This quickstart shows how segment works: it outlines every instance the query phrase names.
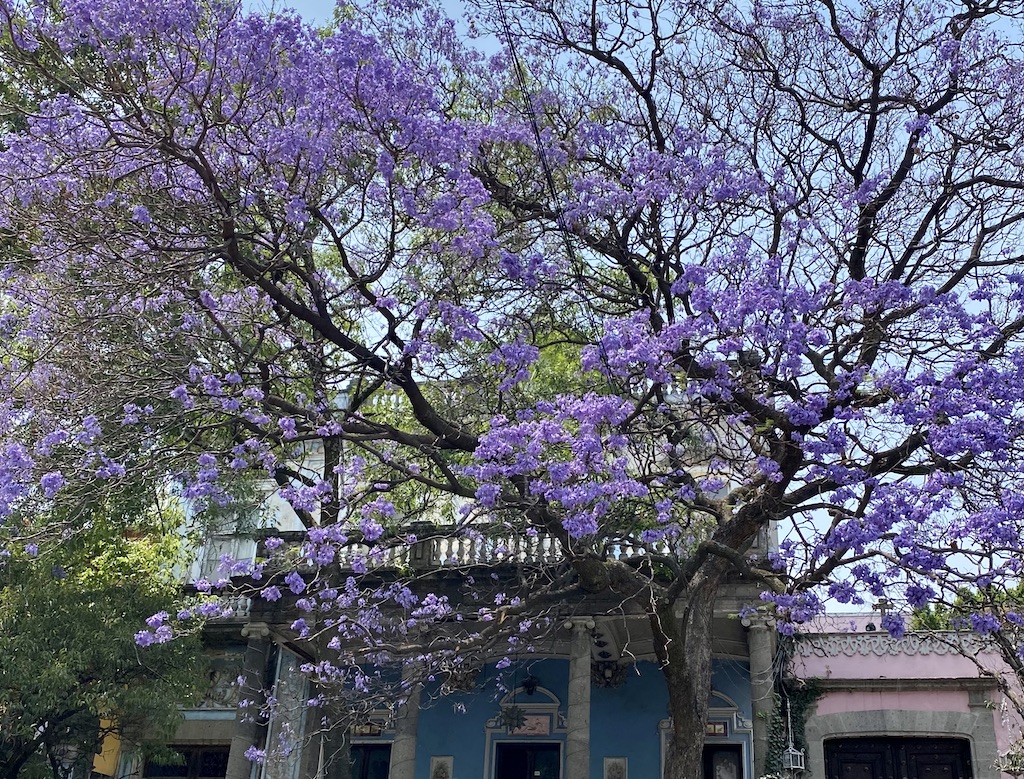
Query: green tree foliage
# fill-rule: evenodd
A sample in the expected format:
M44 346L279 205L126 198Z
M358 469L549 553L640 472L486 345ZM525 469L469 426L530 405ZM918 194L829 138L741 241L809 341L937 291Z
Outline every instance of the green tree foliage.
M104 736L113 732L123 740L140 746L166 735L179 718L178 706L193 698L201 688L203 666L198 637L140 652L133 638L148 616L171 605L179 590L172 566L179 544L173 536L156 535L154 518L141 511L139 499L94 503L75 517L89 528L38 554L33 544L0 560L0 775L6 779L64 779L75 764L90 763ZM66 523L71 517L50 517L48 522Z
M950 589L942 602L935 602L915 610L910 624L913 630L931 632L976 665L980 674L995 680L1005 702L1020 717L1024 717L1024 657L1021 650L1024 642L1024 585L1013 580L1005 582L987 581L984 586ZM1001 757L995 768L1013 775L1024 775L1024 739L1018 738Z

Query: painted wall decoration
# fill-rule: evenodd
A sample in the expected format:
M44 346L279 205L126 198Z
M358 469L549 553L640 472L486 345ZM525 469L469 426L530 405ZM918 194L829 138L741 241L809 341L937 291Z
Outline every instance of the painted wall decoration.
M452 779L454 764L454 757L449 755L443 756L432 756L430 763L430 779Z
M604 770L603 775L604 779L627 779L627 758L623 757L604 757Z

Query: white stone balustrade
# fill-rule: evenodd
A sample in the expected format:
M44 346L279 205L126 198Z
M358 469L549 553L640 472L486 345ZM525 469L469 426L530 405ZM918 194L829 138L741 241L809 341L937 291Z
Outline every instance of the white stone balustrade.
M429 538L421 542L427 549L426 559L420 563L432 567L457 566L499 563L550 564L561 558L558 540L548 535L510 535L494 536L464 535ZM344 548L339 555L339 561L343 567L390 568L409 565L413 546L405 545L375 549L365 545L353 545ZM606 543L605 553L609 559L622 560L651 553L668 554L673 552L671 545L664 541L653 544L645 544L624 540Z
M422 569L495 564L495 563L541 565L556 563L562 556L558 540L546 534L525 535L510 533L506 535L482 535L475 533L429 536L419 543L378 546L354 544L338 550L337 562L344 568L356 570L376 570L412 567ZM608 559L623 560L649 554L668 554L674 551L669 543L663 541L652 544L623 539L614 539L598 545L591 540L587 546L603 553ZM236 563L252 563L263 551L257 552L257 544L249 537L236 541L217 537L214 551L222 555L227 547L241 555L231 558ZM293 548L302 543L302 535L289 532L286 544ZM244 616L248 605L239 603L235 610L238 616ZM204 574L210 578L223 577L224 571L217 574L204 570ZM211 553L203 557L211 560ZM213 569L212 562L205 566Z

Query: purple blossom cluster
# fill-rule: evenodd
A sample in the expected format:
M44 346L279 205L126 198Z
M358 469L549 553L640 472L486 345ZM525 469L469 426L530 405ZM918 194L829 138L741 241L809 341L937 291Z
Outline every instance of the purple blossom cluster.
M514 421L499 417L492 419L490 430L481 440L474 455L474 463L466 468L466 473L478 481L477 499L486 510L500 505L502 483L520 476L529 477L530 493L558 505L564 512L563 526L575 538L597 533L602 519L618 500L647 497L649 490L631 469L626 437L614 430L629 414L631 406L617 397L589 394L578 398L562 397L553 402L539 404L536 410Z

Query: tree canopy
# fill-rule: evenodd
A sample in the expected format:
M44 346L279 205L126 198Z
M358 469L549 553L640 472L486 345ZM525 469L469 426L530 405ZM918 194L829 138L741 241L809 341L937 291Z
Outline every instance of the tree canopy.
M518 628L549 612L552 594L611 591L648 618L670 693L675 742L671 777L696 775L710 670L709 625L716 593L730 575L760 582L783 630L793 630L831 598L845 604L884 594L920 608L943 589L1019 576L1021 564L1022 245L1024 92L1017 2L685 2L484 0L472 24L504 43L498 55L477 53L436 7L415 1L341 6L332 30L313 30L288 12L262 18L224 0L3 2L3 62L47 95L0 154L0 228L16 247L0 271L0 519L51 506L75 507L80 485L140 478L174 483L196 507L228 502L231 473L251 471L271 477L308 528L307 565L325 566L358 544L357 572L392 547L416 543L413 521L465 538L545 537L559 552L518 589L463 604L399 583L291 577L289 586L335 640L317 672L390 653L424 652L408 633L414 625L464 617L458 647L520 646ZM750 545L769 528L783 539L771 560L750 559ZM4 535L14 549L25 542L9 520Z
M156 537L140 518L140 504L126 500L117 505L94 505L76 518L88 517L89 529L69 535L62 544L41 546L33 542L8 550L0 570L0 775L7 779L64 779L85 762L89 767L102 740L110 734L137 748L167 736L180 719L179 707L203 690L204 668L196 635L143 653L134 637L154 613L172 607L181 594L173 563L179 557L173 537ZM133 538L123 535L126 528L135 528ZM50 516L51 525L62 518Z

